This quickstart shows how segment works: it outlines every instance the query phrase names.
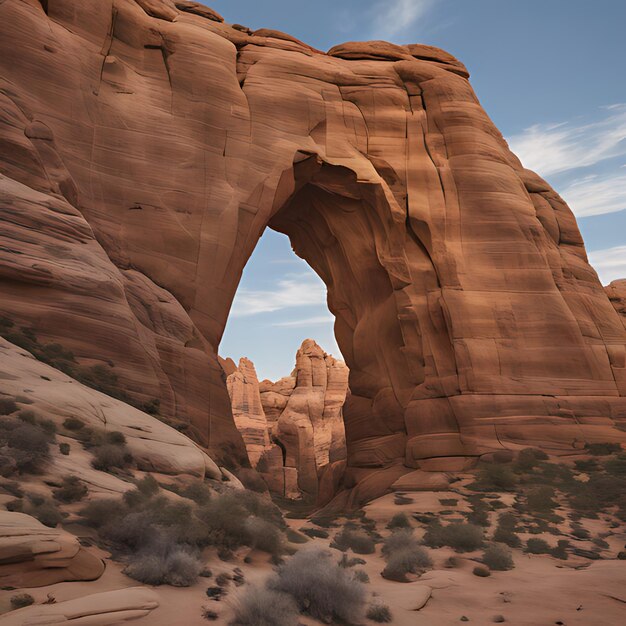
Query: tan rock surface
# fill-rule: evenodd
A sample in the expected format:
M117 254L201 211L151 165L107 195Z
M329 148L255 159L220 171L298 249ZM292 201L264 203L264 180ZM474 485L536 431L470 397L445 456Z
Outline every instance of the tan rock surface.
M326 282L338 343L349 367L351 395L345 407L349 466L355 468L418 467L423 460L438 458L437 470L458 466L457 458L530 445L568 454L582 442L620 439L616 424L626 420L626 330L588 262L572 211L544 180L524 169L481 107L458 60L432 47L353 41L324 54L273 30L250 33L161 0L57 0L49 2L6 0L0 4L0 138L2 202L0 312L33 327L44 339L68 346L86 363L112 363L123 388L141 400L160 399L163 414L193 423L196 438L223 454L243 446L233 423L225 382L216 353L242 270L266 225L288 234L295 249Z
M626 279L612 281L608 286L604 288L612 304L617 312L621 317L624 325L626 328Z
M105 567L103 561L81 547L77 538L60 529L46 527L31 516L21 513L0 510L0 587L38 587L66 581L96 580L102 575Z
M0 338L0 393L11 398L22 396L28 397L30 408L52 420L60 427L68 417L79 417L87 426L109 431L119 431L124 434L129 449L139 470L166 474L185 475L222 479L222 472L212 459L189 438L151 416L109 396L84 386L61 372L33 358L28 352ZM55 450L52 461L60 474L77 473L99 491L119 493L132 486L115 477L93 470L90 466L91 457L75 441L70 457L64 457Z
M155 591L146 587L129 587L129 588L86 595L80 598L47 605L35 605L14 611L2 617L2 624L8 626L21 626L46 625L55 626L66 623L78 626L108 626L129 621L145 618L155 609L159 606L159 597Z

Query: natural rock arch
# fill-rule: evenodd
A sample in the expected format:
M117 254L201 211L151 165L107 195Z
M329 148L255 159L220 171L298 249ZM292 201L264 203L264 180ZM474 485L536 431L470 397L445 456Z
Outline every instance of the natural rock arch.
M282 33L265 29L251 34L223 23L216 14L165 0L49 0L46 13L39 3L7 0L0 5L3 218L2 313L34 327L43 339L68 345L80 359L110 364L127 393L143 401L160 399L162 415L191 425L188 432L218 456L236 456L242 445L234 426L217 350L241 271L267 225L289 234L296 249L326 281L340 345L350 369L352 395L346 407L349 477L357 481L377 467L394 476L412 467L454 470L471 458L498 449L535 445L565 452L588 441L625 439L615 425L626 418L626 330L588 262L573 214L546 182L523 168L476 99L461 63L443 51L423 45L397 46L383 42L348 43L323 53Z

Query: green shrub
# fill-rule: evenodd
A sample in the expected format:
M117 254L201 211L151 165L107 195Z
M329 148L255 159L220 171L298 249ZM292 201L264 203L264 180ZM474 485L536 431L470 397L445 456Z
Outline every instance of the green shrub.
M526 552L533 554L546 554L550 553L550 547L548 543L544 540L539 538L531 538L527 540L526 547Z
M378 623L391 623L393 618L391 611L387 605L379 603L370 606L367 611L366 616L368 620Z
M363 584L356 580L349 571L335 564L329 551L305 548L299 551L278 569L276 578L269 583L274 590L287 593L294 598L299 608L314 618L328 623L333 620L350 623L357 622L362 618L366 592Z
M63 478L61 487L53 491L54 497L59 500L65 503L71 503L81 501L88 493L88 487L76 476L69 475Z
M403 528L411 528L411 524L408 517L405 513L396 513L391 519L387 525L387 528L391 530Z
M487 567L478 565L480 566L475 566L473 569L473 574L480 577L489 577L491 574L490 570Z
M514 568L514 564L511 551L499 544L494 544L486 548L483 554L482 561L491 571L506 571Z
M375 550L375 543L371 537L364 533L345 528L334 537L331 547L344 551L350 549L357 554L372 554Z
M17 609L26 607L32 605L35 601L32 595L25 593L22 593L11 596L10 602L12 609Z
M229 626L297 626L299 622L296 603L290 595L271 589L260 587L247 587L236 599L234 607L234 617Z

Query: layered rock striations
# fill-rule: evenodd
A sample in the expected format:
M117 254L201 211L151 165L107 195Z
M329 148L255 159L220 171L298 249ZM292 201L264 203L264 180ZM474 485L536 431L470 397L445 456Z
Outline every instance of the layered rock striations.
M296 354L296 364L292 374L275 382L265 380L259 383L254 366L248 359L242 358L237 369L229 375L227 381L235 422L244 439L251 465L256 468L274 493L291 497L318 498L320 476L333 464L345 465L346 451L342 409L348 390L348 370L344 363L327 354L312 340L306 339Z
M337 339L350 371L350 396L344 408L349 467L353 477L392 467L390 481L404 468L455 469L468 458L501 449L533 445L565 453L589 441L623 441L625 434L615 427L626 419L626 329L590 265L572 212L548 184L520 163L480 105L463 65L446 52L424 45L397 46L383 42L349 42L323 53L281 32L230 26L197 3L162 0L7 0L0 4L0 152L1 156L0 313L35 329L44 339L69 347L81 362L112 367L121 387L140 402L158 399L163 416L191 423L194 436L217 454L244 450L233 420L217 349L244 266L266 226L288 234L294 248L325 281Z

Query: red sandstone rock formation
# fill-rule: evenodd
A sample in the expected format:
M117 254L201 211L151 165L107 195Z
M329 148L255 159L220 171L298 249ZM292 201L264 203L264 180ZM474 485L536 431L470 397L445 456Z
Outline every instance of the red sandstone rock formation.
M453 469L472 457L500 449L532 445L565 452L585 441L624 440L615 423L626 418L626 330L590 266L572 212L543 179L522 167L478 102L463 65L447 53L425 45L397 46L381 42L350 42L323 53L281 32L232 27L193 3L168 0L6 0L0 4L1 313L72 349L82 362L109 364L125 391L138 400L160 399L163 416L191 422L195 436L217 454L244 449L231 417L225 379L215 355L243 267L267 225L289 235L295 249L326 282L338 343L349 367L351 396L344 410L352 482L389 467L389 482L408 468Z
M619 280L615 280L605 287L605 290L611 302L618 313L621 317L624 325L626 328L626 279Z
M266 379L259 384L254 366L248 359L242 358L237 369L229 374L227 381L235 422L244 439L251 465L261 473L271 491L290 497L306 496L317 498L320 476L332 464L345 465L346 452L342 410L348 389L348 370L344 363L325 353L313 340L306 339L296 354L296 365L292 374L274 383Z

